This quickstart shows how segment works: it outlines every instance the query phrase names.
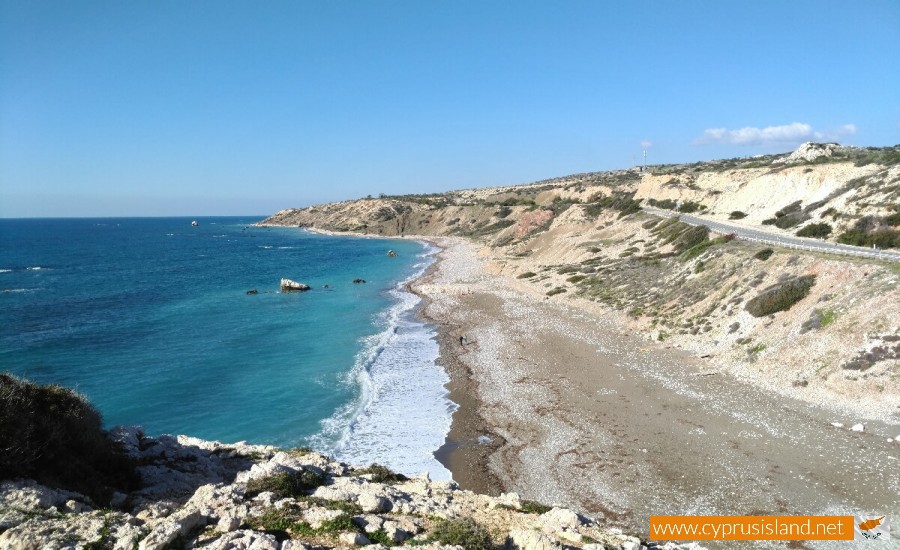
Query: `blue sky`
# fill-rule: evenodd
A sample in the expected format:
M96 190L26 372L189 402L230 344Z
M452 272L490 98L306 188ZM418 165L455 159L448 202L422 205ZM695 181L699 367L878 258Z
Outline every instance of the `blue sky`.
M778 1L600 2L399 1L243 2L211 1L0 1L0 217L265 214L284 208L382 193L419 193L527 182L571 173L629 167L646 145L650 163L683 162L790 150L807 139L879 146L900 143L900 7L897 0L788 2Z

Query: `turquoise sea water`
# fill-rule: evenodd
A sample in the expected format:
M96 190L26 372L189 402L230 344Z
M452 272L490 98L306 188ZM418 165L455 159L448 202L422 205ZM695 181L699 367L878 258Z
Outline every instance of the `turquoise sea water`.
M454 405L445 398L446 375L434 364L438 352L432 328L415 318L419 298L403 290L403 282L423 272L431 260L429 247L413 241L323 236L292 228L263 228L250 226L259 218L201 218L196 228L185 218L77 219L0 220L0 368L39 382L71 386L88 396L104 415L105 425L142 425L148 433L188 434L209 439L277 444L283 446L310 445L356 463L379 461L411 474L427 470L439 478L450 475L430 455L443 441ZM303 293L278 293L282 276L307 283L314 289ZM397 250L396 259L385 256L388 249Z

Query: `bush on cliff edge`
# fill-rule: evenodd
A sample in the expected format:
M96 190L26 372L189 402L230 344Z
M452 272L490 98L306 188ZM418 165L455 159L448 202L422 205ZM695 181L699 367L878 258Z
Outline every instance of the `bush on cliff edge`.
M56 385L38 385L5 373L0 373L0 480L19 478L31 478L41 483L82 493L92 498L96 504L107 505L115 489L127 491L137 487L140 480L133 462L103 433L101 415L83 396L72 390Z
M790 309L794 305L808 295L815 282L815 275L806 275L790 279L770 287L747 302L745 309L755 318Z

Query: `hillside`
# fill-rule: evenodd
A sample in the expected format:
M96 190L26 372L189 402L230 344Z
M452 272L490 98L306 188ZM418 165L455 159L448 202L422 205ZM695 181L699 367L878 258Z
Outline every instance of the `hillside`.
M282 211L260 223L380 235L460 236L482 242L495 272L515 280L519 289L578 307L620 316L621 324L657 342L690 350L709 360L713 371L726 371L787 395L829 406L846 406L873 418L896 418L900 378L900 292L897 284L900 264L765 246L643 212L644 206L671 209L785 235L818 235L822 240L883 248L900 248L900 147L859 149L827 144L805 144L791 154L691 164L573 175L526 185L409 196L371 198Z

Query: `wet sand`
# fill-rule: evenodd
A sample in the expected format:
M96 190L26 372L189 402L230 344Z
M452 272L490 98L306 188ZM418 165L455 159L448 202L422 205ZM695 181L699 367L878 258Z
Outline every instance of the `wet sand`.
M442 363L451 375L451 399L461 405L439 457L463 487L484 492L516 491L524 498L570 506L646 537L650 514L777 514L898 515L900 509L900 444L887 438L900 436L900 426L866 422L865 434L847 429L859 419L838 417L833 413L766 392L718 371L715 363L623 333L613 319L520 290L514 282L489 273L477 258L478 247L458 239L438 240L444 250L433 272L413 286L429 300L423 313L439 326ZM827 547L826 543L805 543L798 546ZM459 336L465 335L469 342L461 346ZM833 427L832 422L844 422L845 428Z

